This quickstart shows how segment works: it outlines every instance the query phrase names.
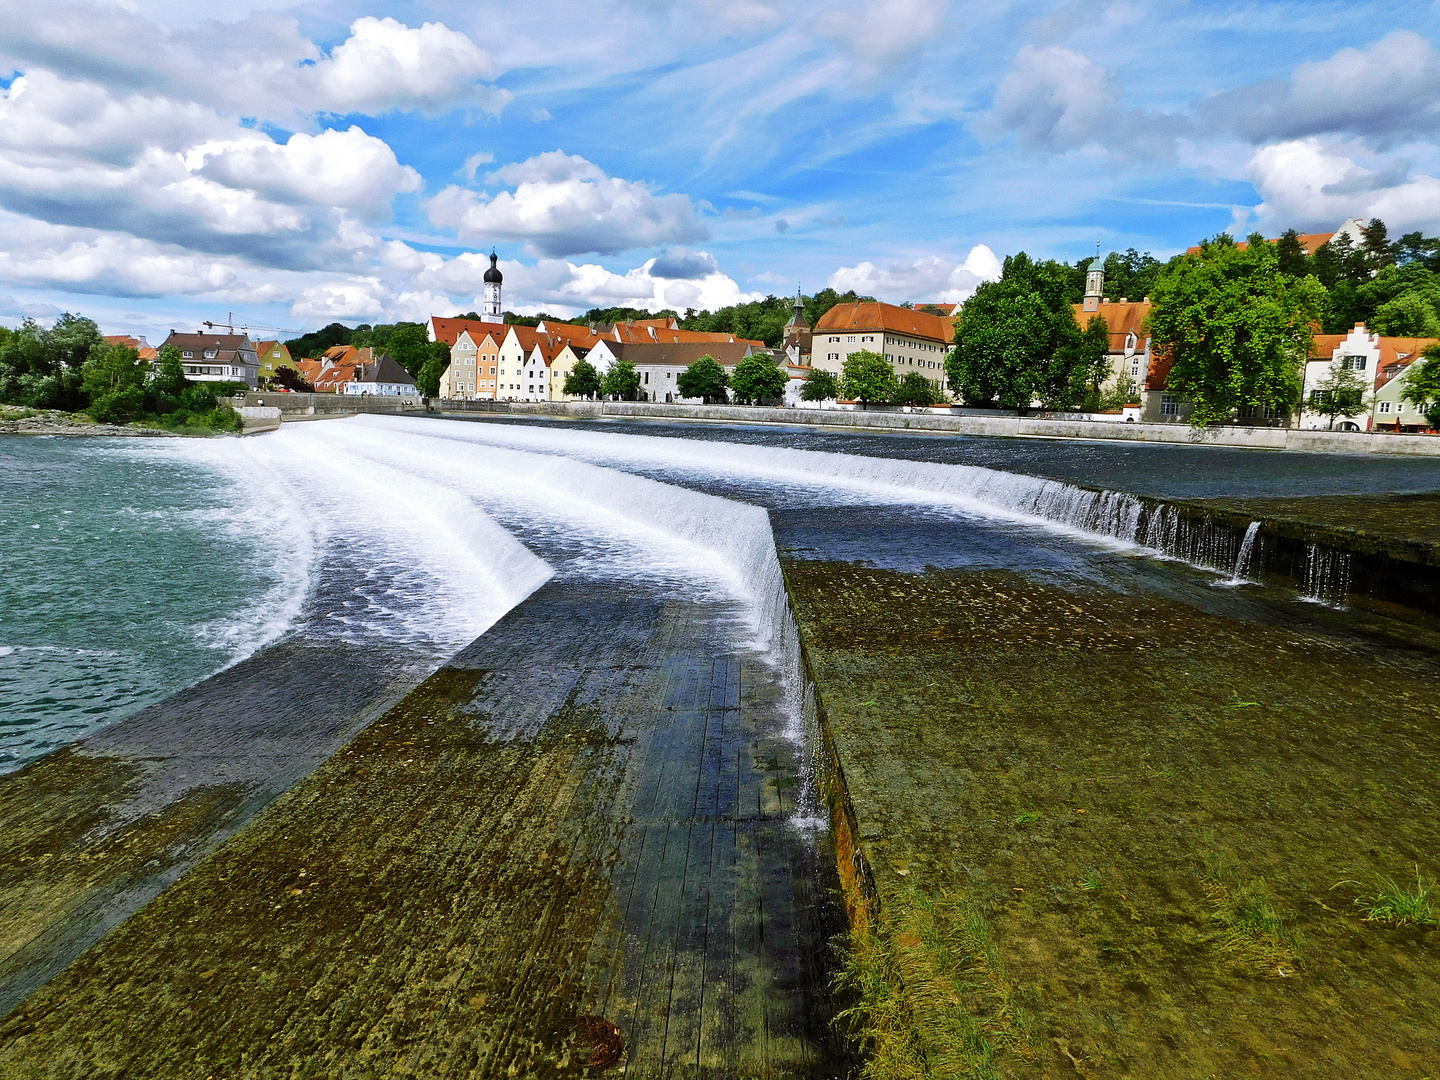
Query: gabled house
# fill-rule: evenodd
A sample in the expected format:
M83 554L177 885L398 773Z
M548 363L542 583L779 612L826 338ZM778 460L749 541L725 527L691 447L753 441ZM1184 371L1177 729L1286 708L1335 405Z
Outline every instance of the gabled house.
M262 383L268 383L275 378L278 369L285 368L299 371L285 343L276 340L256 341L255 348L259 363L259 378Z
M400 396L411 397L419 396L414 379L400 364L387 354L383 354L377 359L359 363L353 367L351 380L344 385L343 393L350 396Z
M186 377L196 382L243 382L252 389L258 388L259 358L247 335L202 333L184 334L172 330L161 347L173 346L179 350Z
M681 398L677 383L680 374L690 365L705 355L710 355L730 373L741 360L753 355L762 355L773 362L775 358L770 350L747 341L703 342L642 342L626 343L601 340L591 351L587 359L602 373L608 371L614 360L623 359L633 364L640 379L640 400L663 403L699 403L699 398Z
M1366 387L1365 409L1356 416L1335 419L1335 429L1340 430L1404 429L1419 430L1429 427L1426 417L1401 398L1409 368L1436 339L1386 337L1369 331L1363 323L1357 323L1348 334L1315 335L1310 357L1305 366L1304 397L1299 426L1306 429L1328 428L1332 420L1311 407L1316 388L1336 370L1349 370L1362 379Z

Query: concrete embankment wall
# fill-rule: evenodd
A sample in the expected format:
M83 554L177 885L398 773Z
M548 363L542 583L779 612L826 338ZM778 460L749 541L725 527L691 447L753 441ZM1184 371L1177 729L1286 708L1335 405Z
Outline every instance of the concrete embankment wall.
M288 421L365 413L395 414L424 412L424 400L417 397L390 397L347 395L322 393L279 393L254 391L229 399L235 409L278 409L282 419Z
M973 412L917 412L827 410L734 406L704 406L627 402L476 402L434 402L434 408L443 413L584 418L617 417L789 424L831 429L860 429L893 432L902 431L1009 437L1066 438L1341 453L1372 453L1440 456L1440 437L1229 426L1197 430L1186 424L1119 423Z

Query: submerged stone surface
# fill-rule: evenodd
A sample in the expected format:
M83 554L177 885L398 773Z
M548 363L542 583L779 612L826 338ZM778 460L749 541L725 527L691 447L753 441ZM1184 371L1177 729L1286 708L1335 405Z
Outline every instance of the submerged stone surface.
M634 1076L828 1076L842 1056L830 1025L830 939L843 920L822 839L795 825L801 763L774 674L757 656L730 647L735 613L631 582L590 588L545 586L207 859L0 1022L0 1073L57 1076L577 1076L610 1060L616 1028L623 1044L614 1067Z
M1440 877L1436 782L1440 775L1440 661L1433 649L1327 624L1239 621L1151 595L1057 588L1008 572L901 572L847 563L787 560L784 567L850 815L863 874L846 876L852 907L870 920L853 943L852 973L879 984L864 1030L876 1040L876 1075L903 1075L910 1066L957 1076L988 1061L1003 1075L1110 1075L1144 1077L1426 1075L1440 1066L1440 929L1367 922L1354 902L1385 876L1403 882Z

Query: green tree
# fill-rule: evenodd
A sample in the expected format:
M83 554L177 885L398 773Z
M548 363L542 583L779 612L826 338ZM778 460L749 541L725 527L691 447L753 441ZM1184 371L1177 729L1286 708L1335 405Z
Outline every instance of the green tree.
M33 320L26 320L19 329L9 334L0 345L0 400L38 407L73 411L83 407L87 400L83 385L82 369L93 347L104 343L93 320L68 312L58 317L50 329L43 329Z
M723 402L727 401L726 391L729 384L729 377L722 366L712 356L705 354L687 367L677 378L677 389L682 397L699 397L707 405L717 401Z
M1079 396L1088 404L1098 405L1102 385L1110 374L1109 350L1110 346L1110 333L1108 324L1102 315L1092 315L1075 346L1077 358L1072 370L1085 382Z
M836 399L839 395L839 381L833 372L813 367L806 377L800 392L801 400L815 402Z
M1440 316L1437 312L1437 306L1440 302L1440 289L1430 291L1412 290L1378 307L1375 313L1367 322L1368 328L1385 336L1402 337L1440 337Z
M294 359L311 359L321 357L329 348L339 345L351 344L351 330L342 324L334 322L317 331L286 341L285 345Z
M1249 406L1292 412L1303 389L1302 371L1324 303L1324 291L1314 277L1294 278L1281 272L1275 247L1256 234L1243 251L1223 233L1180 262L1157 283L1148 320L1154 351L1171 359L1167 388L1193 401L1192 424L1201 427L1228 419L1237 409Z
M146 413L163 416L175 412L180 406L182 393L190 383L185 375L180 350L171 344L160 348L152 370L148 375L144 387L144 409Z
M1366 383L1351 370L1343 367L1333 367L1324 380L1316 384L1312 390L1307 405L1308 410L1329 418L1329 428L1333 430L1336 420L1342 417L1348 418L1364 412L1366 408Z
M1085 391L1085 360L1078 348L1081 334L1068 299L1069 269L1056 262L1035 263L1024 252L1006 258L1000 281L982 283L963 308L956 330L956 347L945 361L950 387L969 404L985 407L1026 408L1037 398L1049 407L1067 407L1079 403Z
M774 360L764 354L753 354L740 360L730 380L732 389L737 399L743 404L759 404L766 400L783 399L789 380L787 372L775 364Z
M840 392L844 396L862 403L866 409L871 402L887 402L897 390L898 382L891 364L879 353L868 350L860 350L849 355L844 362L840 382Z
M387 353L413 377L417 376L427 362L437 354L433 346L437 344L446 352L442 360L449 362L448 348L442 343L433 343L429 341L426 327L417 323L401 323L388 327L379 327L372 331L373 342L371 346L377 354Z
M1418 265L1433 272L1440 271L1440 239L1426 237L1419 230L1402 235L1396 243L1396 251L1397 261L1400 266Z
M315 393L315 387L302 376L297 369L286 367L276 368L274 382L292 392Z
M1397 246L1389 241L1387 227L1382 220L1375 218L1361 228L1363 238L1360 248L1367 269L1373 274L1396 263Z
M1291 227L1279 239L1276 245L1277 260L1281 272L1297 277L1303 277L1310 273L1308 257L1300 241L1298 231Z
M564 395L588 400L596 397L602 393L602 380L594 366L588 360L581 358L566 375L562 388Z
M908 371L899 381L895 390L890 398L891 402L898 405L921 406L929 406L943 401L945 397L935 382L916 371Z
M1402 399L1415 405L1416 409L1424 414L1431 427L1440 428L1440 345L1431 344L1422 353L1422 359L1412 364L1405 376L1406 382L1401 394Z
M603 394L624 401L632 401L637 398L641 384L640 376L631 361L616 358L601 380L601 387Z
M135 420L144 410L144 390L148 366L139 356L135 349L124 345L111 345L102 342L92 348L82 368L83 388L90 400L87 412L99 422L122 424Z
M417 391L423 398L438 398L441 378L449 365L448 349L443 355L441 351L432 351L415 377ZM440 344L443 351L444 347L443 342L431 344Z

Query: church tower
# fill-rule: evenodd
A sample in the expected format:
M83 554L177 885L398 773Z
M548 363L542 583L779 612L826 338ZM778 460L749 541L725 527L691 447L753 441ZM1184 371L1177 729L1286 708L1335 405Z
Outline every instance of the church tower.
M797 293L791 318L786 325L783 332L783 348L791 357L791 363L807 364L811 346L811 329L804 313L803 298L797 285Z
M1083 311L1088 313L1098 311L1104 292L1104 272L1101 260L1098 255L1087 268L1086 279L1086 287L1083 302Z
M491 265L484 275L484 299L481 314L481 321L488 323L503 324L503 313L501 297L503 275L498 269L498 258L493 249L490 258Z

